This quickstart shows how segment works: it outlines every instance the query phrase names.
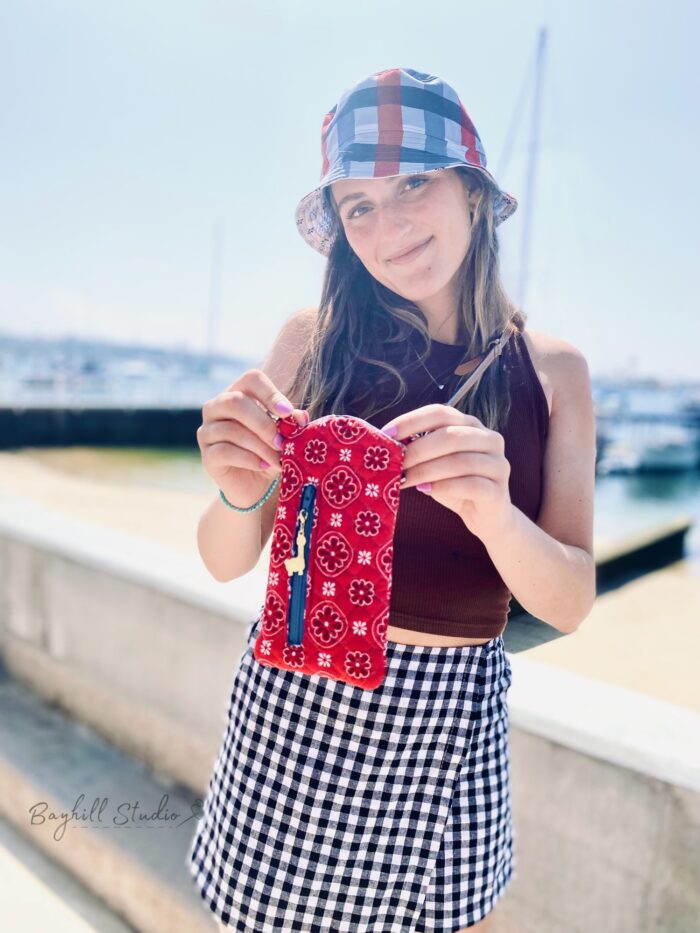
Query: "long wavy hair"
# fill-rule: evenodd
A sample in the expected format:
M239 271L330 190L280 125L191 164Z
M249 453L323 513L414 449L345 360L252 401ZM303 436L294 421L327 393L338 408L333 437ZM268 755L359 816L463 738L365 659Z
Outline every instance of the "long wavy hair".
M349 245L328 186L323 194L335 218L337 234L327 262L318 314L305 351L300 360L290 393L301 400L298 407L307 409L311 420L329 413L349 413L367 419L402 400L408 388L401 371L426 359L431 343L426 315L413 303L386 287L372 276ZM494 224L493 187L479 172L456 166L466 190L476 194L469 247L458 273L460 285L458 302L459 342L465 344L463 362L485 355L488 344L509 325L522 334L527 316L511 303L500 280L499 244ZM456 406L457 410L474 415L489 429L503 431L511 405L509 379L502 355L495 358ZM452 375L446 381L450 396L466 377ZM419 352L414 346L423 341Z

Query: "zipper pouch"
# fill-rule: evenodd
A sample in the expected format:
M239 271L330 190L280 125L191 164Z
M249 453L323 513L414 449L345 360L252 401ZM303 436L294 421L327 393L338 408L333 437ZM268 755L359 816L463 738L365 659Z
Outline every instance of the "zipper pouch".
M406 446L414 437L396 442L364 419L348 415L326 415L301 427L291 415L277 419L277 428L285 439L281 456L280 494L271 537L269 569L264 603L253 655L262 664L304 674L324 676L371 690L382 684L386 673L386 638L392 582L393 539L399 503L401 471Z

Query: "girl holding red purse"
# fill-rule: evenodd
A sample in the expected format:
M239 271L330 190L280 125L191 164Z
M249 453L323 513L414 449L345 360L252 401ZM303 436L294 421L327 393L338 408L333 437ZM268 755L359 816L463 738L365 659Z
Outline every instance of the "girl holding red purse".
M353 559L354 634L378 640L386 654L386 676L374 689L257 662L257 641L279 631L266 604L249 628L247 646L235 674L225 733L187 862L200 894L223 928L241 931L291 930L393 933L508 929L493 910L516 873L510 793L508 691L513 676L503 641L511 596L534 615L566 633L576 630L595 599L595 566L592 554L595 423L587 363L578 349L558 338L525 330L525 315L511 304L499 279L497 228L518 206L488 172L482 141L454 89L434 75L405 67L373 73L346 91L322 120L322 181L297 206L296 223L304 240L328 259L319 307L299 311L286 324L261 369L251 370L206 405L198 437L205 466L221 491L201 520L198 539L204 562L218 580L234 579L254 567L273 530L287 517L282 464L295 436L335 415L359 419L405 446L395 520L390 601L386 619L371 622L371 590L358 584L374 556L370 541L356 552L339 533L314 581L331 605L340 599L333 561ZM303 487L314 497L325 493L310 472ZM373 528L368 498L361 513L363 535ZM289 571L306 567L298 549L287 558ZM351 431L338 455L352 462ZM365 482L355 492L377 497L377 485ZM342 527L342 510L328 514Z

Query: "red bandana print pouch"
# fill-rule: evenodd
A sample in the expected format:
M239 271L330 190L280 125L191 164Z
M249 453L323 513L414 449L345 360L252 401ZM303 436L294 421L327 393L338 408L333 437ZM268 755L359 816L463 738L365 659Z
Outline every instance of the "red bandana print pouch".
M386 672L386 640L392 580L393 540L399 501L403 456L409 439L397 442L363 419L348 415L325 415L302 427L289 415L277 420L278 429L285 439L281 456L282 467L280 493L271 539L268 579L260 628L252 654L262 664L305 674L325 676L366 689L374 689L383 682Z

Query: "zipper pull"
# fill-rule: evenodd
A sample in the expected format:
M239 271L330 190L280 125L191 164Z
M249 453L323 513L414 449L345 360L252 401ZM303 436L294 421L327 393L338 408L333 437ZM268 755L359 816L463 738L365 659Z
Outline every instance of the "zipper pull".
M306 538L304 534L304 527L307 516L306 510L300 511L300 523L296 539L297 551L297 555L293 557L285 559L284 564L290 577L295 573L303 575L305 568L305 550Z

